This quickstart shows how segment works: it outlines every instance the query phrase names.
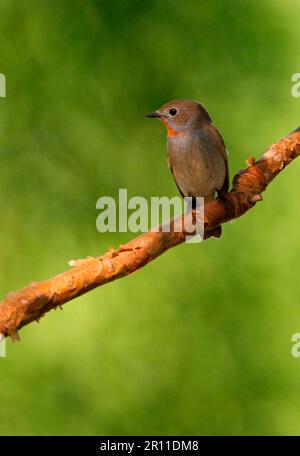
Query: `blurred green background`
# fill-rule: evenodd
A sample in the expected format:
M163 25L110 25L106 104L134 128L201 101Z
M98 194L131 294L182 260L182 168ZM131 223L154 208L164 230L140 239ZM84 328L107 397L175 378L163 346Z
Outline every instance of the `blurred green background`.
M222 133L230 153L231 177L250 155L259 157L266 147L300 124L300 100L291 96L291 75L300 71L299 51L300 31L299 1L270 0L152 1L0 0L0 70L7 78L7 99L0 99L0 206L2 217L0 240L0 296L33 280L44 280L66 269L69 259L100 254L132 238L134 234L101 234L96 231L96 200L103 195L117 196L119 188L127 188L129 196L178 195L166 163L166 141L163 126L142 116L172 98L189 98L202 101ZM258 206L243 217L225 226L223 239L177 247L137 273L93 291L21 330L21 344L7 343L7 358L0 360L0 434L21 435L160 434L300 434L300 360L291 357L291 334L300 332L299 229L300 220L299 193L300 162L295 162L275 180Z

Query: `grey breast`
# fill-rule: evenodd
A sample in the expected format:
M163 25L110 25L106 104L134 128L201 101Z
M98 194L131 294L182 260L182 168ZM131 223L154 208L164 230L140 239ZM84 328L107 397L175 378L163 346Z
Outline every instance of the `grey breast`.
M213 192L222 188L226 174L226 166L224 158L220 151L220 147L224 147L218 135L212 137L207 135L206 131L201 128L191 130L176 136L168 137L168 159L176 182L182 193L186 196L207 196L212 194Z

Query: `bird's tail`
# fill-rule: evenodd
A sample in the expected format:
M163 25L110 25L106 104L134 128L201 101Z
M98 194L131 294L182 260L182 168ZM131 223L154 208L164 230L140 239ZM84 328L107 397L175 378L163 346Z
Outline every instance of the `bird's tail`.
M211 230L207 231L204 236L204 240L209 238L210 237L220 238L222 235L222 226L220 225Z

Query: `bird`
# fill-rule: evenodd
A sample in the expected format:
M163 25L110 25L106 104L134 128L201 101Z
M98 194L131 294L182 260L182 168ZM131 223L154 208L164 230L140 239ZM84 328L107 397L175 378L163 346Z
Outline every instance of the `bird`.
M216 196L221 197L228 193L229 181L229 172L226 146L220 133L214 125L211 117L201 103L184 99L169 101L155 111L145 116L159 119L165 126L167 130L167 162L179 191L183 197L191 197L193 201L193 207L195 207L196 197L204 197L204 205L214 200ZM220 237L222 232L220 225L210 233L215 237Z

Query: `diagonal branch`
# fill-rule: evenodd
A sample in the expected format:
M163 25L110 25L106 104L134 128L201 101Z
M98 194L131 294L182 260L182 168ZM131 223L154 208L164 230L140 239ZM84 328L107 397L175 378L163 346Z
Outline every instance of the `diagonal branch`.
M191 217L187 214L178 217L170 222L170 232L148 232L134 239L117 250L111 250L104 255L96 258L90 257L84 260L73 261L73 268L50 279L42 282L34 282L19 291L9 293L0 305L0 335L11 336L13 340L18 339L18 330L34 320L38 320L49 311L103 284L125 276L139 269L172 247L184 242L185 238L185 232L191 233ZM248 167L238 172L234 178L232 190L223 197L205 205L205 238L210 237L210 231L217 226L242 215L262 199L261 194L276 175L280 172L294 159L300 154L300 126L298 129L268 148L262 158L256 162L253 157L247 160ZM185 231L177 232L178 223L185 227Z

